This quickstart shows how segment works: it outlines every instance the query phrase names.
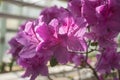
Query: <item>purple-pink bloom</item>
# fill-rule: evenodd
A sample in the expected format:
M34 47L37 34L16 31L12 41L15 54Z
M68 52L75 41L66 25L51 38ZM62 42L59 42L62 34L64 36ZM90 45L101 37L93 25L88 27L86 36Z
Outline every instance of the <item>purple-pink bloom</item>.
M46 66L47 60L47 58L45 57L40 57L37 55L31 58L19 58L18 60L18 64L22 66L24 68L26 68L26 70L23 76L21 77L27 77L31 76L30 80L35 80L36 77L40 74L44 76L47 76L48 74L48 67Z
M23 45L22 45L18 42L17 42L15 38L12 38L9 42L9 44L11 48L9 51L9 53L11 53L14 58L18 58L19 57L19 53L23 47Z
M115 80L119 80L116 76L114 79Z
M95 27L100 25L100 27L102 23L103 24L102 27L104 24L104 28L111 30L118 31L119 33L120 29L120 23L119 25L120 19L119 20L120 14L119 16L120 12L120 9L119 11L120 5L119 6L120 2L117 0L98 0L100 1L96 0L82 0L82 13L83 15L86 19L89 24L90 25L95 26Z
M48 75L47 63L49 59L50 61L51 54L50 56L50 51L44 51L44 50L40 52L37 52L37 46L39 46L39 44L41 41L41 40L37 35L35 32L35 22L33 21L29 21L27 22L23 25L20 28L16 36L12 39L11 40L9 43L11 45L11 49L10 52L13 56L14 57L18 57L16 58L17 60L19 65L20 65L27 70L26 71L26 72L24 76L31 76L31 80L35 80L35 79L39 74L44 75ZM43 52L47 54L45 55L41 55Z
M38 50L39 51L44 47L42 46L41 45L43 43L48 43L43 45L46 46L43 48L53 51L53 54L55 55L53 55L58 61L59 62L63 64L67 63L68 61L68 54L69 56L68 52L69 53L68 49L74 51L79 51L77 50L84 51L85 51L87 47L87 45L83 37L83 35L86 31L85 28L81 27L81 28L76 25L73 19L74 18L71 18L67 17L69 18L64 18L62 22L59 21L59 19L54 19L48 24L50 25L44 24L40 26L37 26L36 31L36 32L42 40L40 45L38 45L42 47L39 47ZM78 31L80 30L81 32ZM84 24L84 21L83 22Z
M69 11L63 8L57 8L55 5L54 7L48 8L43 11L42 11L41 15L43 15L42 22L43 20L44 24L40 25L37 26L36 31L37 35L39 35L40 39L42 39L41 43L37 49L38 49L39 52L42 48L41 44L44 43L48 43L43 45L46 46L43 48L53 51L53 55L58 61L59 62L63 64L64 64L68 62L68 57L69 53L68 49L74 51L85 51L87 49L87 45L85 40L84 40L83 36L86 31L86 24L85 20L81 18L80 21L79 26L76 24L72 16ZM62 12L60 15L61 10ZM48 21L45 20L50 20ZM63 57L64 55L64 59Z
M85 60L85 56L83 54L79 54L74 56L73 56L72 60L75 65L78 66L82 65Z
M97 61L98 61L96 65L97 72L98 71L101 73L107 73L105 72L110 73L112 69L120 69L120 65L119 62L120 58L120 54L115 51L117 50L113 50L110 48L108 48L104 50L103 53L97 55Z
M46 8L42 11L40 15L43 15L42 21L43 21L47 24L48 24L52 21L51 20L55 18L59 20L60 21L62 21L66 16L70 15L70 14L67 9L66 9L62 7L58 8L57 6L52 6L54 7ZM62 13L61 14L61 12L62 12Z
M39 38L38 40L38 38L34 32L34 24L33 23L35 22L27 22L23 31L18 32L16 39L22 46L23 44L23 47L21 51L19 52L19 56L25 58L30 58L34 57L37 53L36 50L36 46L39 44L40 40Z
M81 17L81 6L82 8L81 0L69 0L68 5L68 10L71 12L74 17Z
M104 80L104 78L102 74L100 74L99 77L100 80Z

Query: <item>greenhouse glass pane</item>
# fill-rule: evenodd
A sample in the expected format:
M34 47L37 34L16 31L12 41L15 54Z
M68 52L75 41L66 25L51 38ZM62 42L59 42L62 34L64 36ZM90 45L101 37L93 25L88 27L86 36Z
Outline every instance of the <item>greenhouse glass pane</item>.
M11 29L15 30L18 29L19 24L19 20L17 19L12 19L8 18L6 21L6 25L7 29Z

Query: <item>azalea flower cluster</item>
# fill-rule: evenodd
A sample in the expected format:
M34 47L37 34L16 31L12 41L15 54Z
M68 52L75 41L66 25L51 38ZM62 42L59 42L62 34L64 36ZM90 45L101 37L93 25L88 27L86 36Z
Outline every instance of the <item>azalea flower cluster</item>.
M117 37L120 31L120 1L118 0L69 0L68 3L68 7L66 8L54 6L43 10L40 15L36 20L30 20L25 23L25 24L21 25L15 37L14 37L9 41L10 47L11 47L10 52L12 55L17 61L17 63L27 70L23 76L24 77L32 76L30 80L35 80L36 77L40 74L44 76L48 76L48 61L52 67L58 64L62 64L73 63L77 66L87 65L90 66L88 62L89 56L88 58L88 53L93 51L97 49L98 53L96 53L97 61L95 66L96 66L95 70L99 72L101 74L109 73L114 69L120 69L120 55L118 51L117 52L118 44L116 41L116 37ZM89 48L93 43L96 48L91 51L90 50Z

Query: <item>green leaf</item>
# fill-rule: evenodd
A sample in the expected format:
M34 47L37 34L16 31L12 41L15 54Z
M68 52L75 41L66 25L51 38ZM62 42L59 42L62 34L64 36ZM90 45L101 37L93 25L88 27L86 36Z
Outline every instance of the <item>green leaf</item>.
M92 41L91 46L97 46L98 44L98 42L93 42Z
M57 58L52 57L50 61L50 66L53 67L57 65L58 63L56 59Z

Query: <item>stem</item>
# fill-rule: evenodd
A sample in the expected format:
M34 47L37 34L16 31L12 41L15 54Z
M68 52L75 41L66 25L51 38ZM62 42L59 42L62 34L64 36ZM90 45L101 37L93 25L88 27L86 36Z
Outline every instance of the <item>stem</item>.
M77 72L79 77L79 80L81 80L79 68L77 68Z
M49 75L48 78L49 80L53 80Z
M119 80L120 80L120 70L118 68L118 74Z
M12 68L15 60L13 58L11 62L9 65L10 70L8 71L12 71Z
M86 58L85 61L87 64L88 57L88 53L89 53L87 48L86 54ZM88 41L88 48L90 47L91 41Z
M94 75L95 75L96 79L99 80L99 79L98 75L96 71L90 64L86 62L86 63L91 70L92 70Z

